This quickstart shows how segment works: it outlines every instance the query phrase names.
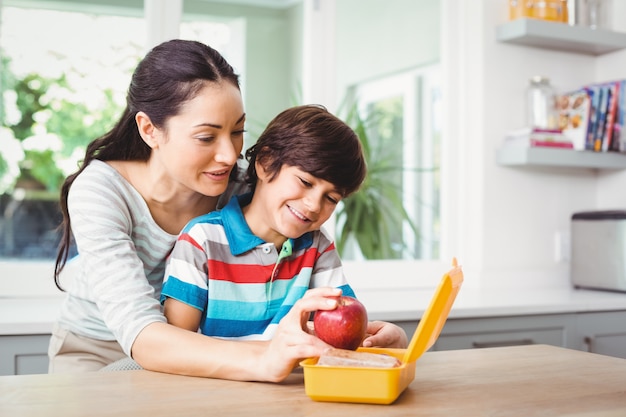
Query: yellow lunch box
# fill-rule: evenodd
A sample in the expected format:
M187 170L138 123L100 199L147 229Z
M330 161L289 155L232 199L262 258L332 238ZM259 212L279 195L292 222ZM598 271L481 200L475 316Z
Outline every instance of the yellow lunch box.
M453 268L443 276L428 307L422 316L407 349L375 348L358 348L356 351L391 355L402 361L400 366L392 368L384 368L317 365L318 358L309 358L300 362L304 373L305 392L312 399L318 401L387 404L393 403L414 379L417 359L435 343L446 321L457 294L463 281L463 271L454 259Z

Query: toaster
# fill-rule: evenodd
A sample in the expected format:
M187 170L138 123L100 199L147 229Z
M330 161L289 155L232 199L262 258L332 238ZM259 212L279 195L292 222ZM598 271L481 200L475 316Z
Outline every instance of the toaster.
M605 210L603 211L590 211L574 213L571 218L571 282L574 287L626 292L626 211L616 210Z

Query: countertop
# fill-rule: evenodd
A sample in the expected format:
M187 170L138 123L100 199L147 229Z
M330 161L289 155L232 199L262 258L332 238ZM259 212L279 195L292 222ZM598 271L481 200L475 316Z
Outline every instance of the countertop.
M527 315L611 311L626 311L626 293L568 288L524 289L490 289L465 287L461 289L451 310L449 319L514 316ZM0 335L49 334L64 295L60 294L52 296L20 296L4 297L0 294ZM426 309L435 290L390 289L362 290L357 292L358 297L366 306L371 320L399 321L409 321L418 320Z
M0 376L0 403L4 415L37 416L156 416L165 415L204 416L210 414L236 416L335 416L358 415L363 417L380 416L465 416L469 417L498 416L623 417L626 413L626 360L617 358L546 345L523 346L428 352L416 361L415 378L394 403L389 405L316 402L306 396L304 374L296 371L281 383L243 382L172 375L147 371L96 372L77 374L55 374Z

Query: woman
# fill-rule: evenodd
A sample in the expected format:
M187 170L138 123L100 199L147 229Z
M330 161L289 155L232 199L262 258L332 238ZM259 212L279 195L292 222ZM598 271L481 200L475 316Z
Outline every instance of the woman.
M265 342L236 342L213 339L169 325L161 312L159 301L165 262L178 234L190 219L221 207L232 195L243 191L243 170L237 164L242 149L245 116L238 78L229 64L212 48L194 41L173 40L154 47L139 64L133 75L127 97L127 107L112 130L89 145L81 168L66 180L61 191L64 236L59 249L55 271L57 285L69 253L70 237L74 238L78 252L79 270L72 280L57 323L54 327L49 349L50 372L94 371L129 355L145 369L178 374L248 380L280 381L286 377L301 358L319 355L329 346L302 329L311 310L335 308L335 301L327 297L337 295L331 288L311 290L292 309L280 324L273 340ZM238 349L245 349L250 360L215 364L210 358L221 353L225 348L236 354ZM381 330L378 342L385 344L385 332Z

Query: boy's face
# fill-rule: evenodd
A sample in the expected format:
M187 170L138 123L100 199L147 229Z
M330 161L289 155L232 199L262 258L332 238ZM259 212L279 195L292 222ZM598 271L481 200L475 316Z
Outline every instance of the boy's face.
M256 234L267 241L280 242L288 238L297 238L309 231L318 230L331 215L342 197L333 184L318 178L294 166L283 165L277 176L270 182L271 175L265 172L257 162L257 171L259 178L253 199L254 209L265 221L265 236L259 234L260 230L254 230ZM256 210L260 209L262 213Z

